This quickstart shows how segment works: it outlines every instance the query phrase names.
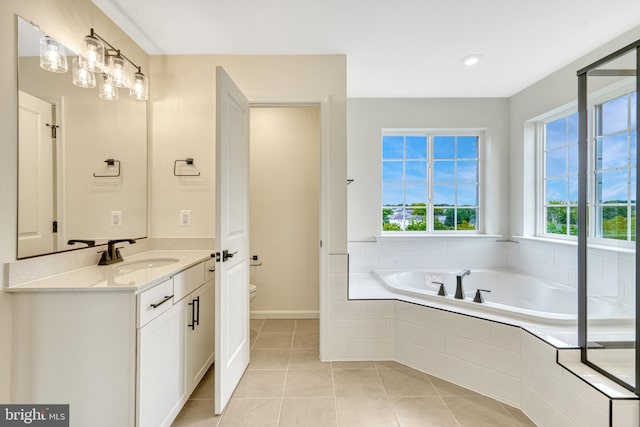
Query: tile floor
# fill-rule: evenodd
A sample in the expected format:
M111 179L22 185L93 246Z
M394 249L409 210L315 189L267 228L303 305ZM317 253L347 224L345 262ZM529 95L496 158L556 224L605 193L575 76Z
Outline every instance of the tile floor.
M251 320L251 362L222 416L213 415L213 389L214 369L210 370L194 392L173 424L174 427L194 426L221 427L241 426L246 427L276 426L325 427L337 426L344 427L368 426L375 427L400 426L405 427L422 426L467 427L536 426L520 410L395 362L344 362L322 363L318 357L318 320Z

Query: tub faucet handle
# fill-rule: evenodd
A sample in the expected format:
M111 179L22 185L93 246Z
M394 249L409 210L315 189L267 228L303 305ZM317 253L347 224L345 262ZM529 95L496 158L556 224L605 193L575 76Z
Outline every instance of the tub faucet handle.
M436 281L432 281L432 284L439 285L439 290L437 294L437 295L442 296L447 296L447 293L443 282Z
M491 290L483 289L477 289L476 292L473 302L480 303L484 303L484 299L482 295L482 292L491 292Z

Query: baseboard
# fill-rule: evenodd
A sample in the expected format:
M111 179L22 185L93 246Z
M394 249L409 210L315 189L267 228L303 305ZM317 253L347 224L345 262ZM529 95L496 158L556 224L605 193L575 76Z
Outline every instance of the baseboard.
M252 310L250 313L250 318L253 319L319 319L319 310Z

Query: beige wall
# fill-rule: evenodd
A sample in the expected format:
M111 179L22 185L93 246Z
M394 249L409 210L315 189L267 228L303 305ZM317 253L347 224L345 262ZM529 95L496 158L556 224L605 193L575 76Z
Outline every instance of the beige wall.
M214 209L215 121L215 66L222 66L252 103L276 101L285 102L316 102L327 100L329 110L322 128L328 142L328 161L331 172L326 187L329 196L327 221L328 252L346 253L346 57L342 55L312 56L227 56L204 55L200 56L152 56L152 114L150 166L152 187L150 217L151 237L214 237L215 213ZM197 177L178 178L173 176L173 161L191 156L201 175ZM191 227L179 226L179 210L192 210Z
M251 268L251 280L258 288L257 295L251 306L252 317L288 317L317 316L319 291L319 249L320 147L320 112L318 107L251 108L251 174L250 187L251 225L251 254L258 254L261 265Z
M77 50L83 36L93 27L108 40L122 49L135 62L140 64L144 70L148 70L148 56L136 45L114 24L88 0L3 0L0 4L0 38L1 42L0 58L0 93L2 93L0 112L0 171L0 198L2 205L0 212L0 262L3 266L3 286L7 281L7 270L6 263L16 259L17 211L17 77L16 27L14 13L39 25L45 31L68 47ZM0 373L0 402L8 402L10 393L9 386L9 376L11 368L11 299L9 294L0 293Z

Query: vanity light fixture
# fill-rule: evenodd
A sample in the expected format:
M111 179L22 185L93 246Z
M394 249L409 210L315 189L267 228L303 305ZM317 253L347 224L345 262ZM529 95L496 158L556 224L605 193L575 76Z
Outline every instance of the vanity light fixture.
M63 73L67 72L68 68L67 58L65 54L64 46L48 36L43 36L40 40L40 67L48 71L59 73Z
M72 80L74 85L85 88L96 88L96 81L94 73L91 72L80 64L80 59L81 58L77 57L72 60Z
M479 63L482 59L482 55L480 54L472 54L462 58L461 62L466 66L470 67L475 65Z
M99 92L99 98L107 100L118 100L119 98L118 89L115 85L111 77L107 73L102 73L99 78L100 83Z
M80 60L80 64L90 72L102 72L105 67L105 50L102 42L94 33L93 29L91 29L90 34L84 37L81 51L79 52Z
M141 72L141 67L137 65L111 44L99 35L91 27L90 34L84 37L81 51L78 58L74 58L72 68L72 80L74 85L85 88L96 88L96 79L99 83L99 97L106 100L118 100L118 88L129 89L130 96L137 100L146 101L148 97L148 78ZM48 36L40 38L40 66L49 71L63 73L67 71L67 59L65 55L63 46ZM131 73L131 66L137 71Z

